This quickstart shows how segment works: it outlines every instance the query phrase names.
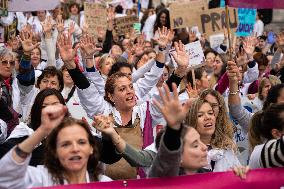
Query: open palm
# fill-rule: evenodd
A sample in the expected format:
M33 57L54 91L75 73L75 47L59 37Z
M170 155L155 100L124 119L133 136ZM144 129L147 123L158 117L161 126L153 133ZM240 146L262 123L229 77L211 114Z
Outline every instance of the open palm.
M174 83L172 87L173 89L173 96L171 96L170 91L167 85L163 84L164 89L163 93L160 87L159 92L162 102L161 104L158 100L154 100L155 105L156 105L163 115L166 120L168 125L172 128L178 130L180 129L180 124L182 123L186 116L189 110L191 104L188 100L184 105L181 104L178 98L177 86Z
M179 43L175 42L174 45L176 51L177 52L172 54L174 59L178 65L178 66L187 67L189 60L189 56L186 51L184 45L180 40Z
M66 63L73 61L77 50L77 48L73 49L72 47L72 43L71 36L69 33L67 34L62 33L57 42L57 44L61 58L65 64Z

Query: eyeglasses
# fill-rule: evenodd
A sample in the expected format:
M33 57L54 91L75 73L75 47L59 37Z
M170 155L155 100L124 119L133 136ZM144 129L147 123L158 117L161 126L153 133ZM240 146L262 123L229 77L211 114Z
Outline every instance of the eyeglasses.
M8 62L11 66L15 66L15 61L2 60L4 61L0 61L2 65L6 66L7 64L8 66Z

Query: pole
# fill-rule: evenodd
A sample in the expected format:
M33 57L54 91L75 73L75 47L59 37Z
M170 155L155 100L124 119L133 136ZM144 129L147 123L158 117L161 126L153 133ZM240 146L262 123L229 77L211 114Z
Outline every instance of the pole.
M227 33L228 37L227 35L229 46L229 59L232 60L233 60L232 54L231 49L232 51L231 37L230 39L231 33L229 19L229 14L228 1L226 1L225 12L226 23Z

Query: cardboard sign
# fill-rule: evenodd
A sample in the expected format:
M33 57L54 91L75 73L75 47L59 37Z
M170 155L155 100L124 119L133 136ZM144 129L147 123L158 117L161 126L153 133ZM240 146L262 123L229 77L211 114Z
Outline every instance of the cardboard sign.
M129 32L130 32L133 27L134 24L138 22L139 22L138 17L136 16L130 15L132 16L127 16L116 18L115 17L114 24L114 29L117 35L122 36L120 35L124 35Z
M14 12L21 11L21 12L26 11L30 11L47 10L51 10L55 8L60 5L60 0L9 0L8 3L8 11ZM4 0L6 1L8 0Z
M107 27L107 13L106 6L105 4L95 3L89 3L85 2L84 6L85 22L87 23L89 27L88 32L94 36L96 38L97 38L99 31L106 31Z
M256 9L239 8L238 11L238 15L239 23L236 31L236 35L238 36L242 36L247 37L245 36L250 36L253 31L255 22L256 20L256 16L257 12Z
M173 3L169 6L170 14L170 19L171 29L184 28L190 26L196 26L196 20L199 13L199 11L205 10L208 8L207 1L205 0L191 0L193 1L181 2L177 2Z
M216 8L214 9L210 9L206 11L202 12L201 11L198 18L196 21L198 24L199 28L202 33L207 33L205 34L210 35L218 33L223 32L223 28L227 27L226 26L226 18L225 9L221 8ZM237 9L229 8L229 25L233 33L236 29L238 24Z
M188 68L196 68L203 65L201 64L204 62L205 58L201 45L200 41L196 41L185 45L185 49L187 53L188 55L189 53L189 59ZM173 54L176 53L175 49L171 49L170 52L170 54ZM177 67L177 65L174 59L171 55L172 60L174 64L175 67Z

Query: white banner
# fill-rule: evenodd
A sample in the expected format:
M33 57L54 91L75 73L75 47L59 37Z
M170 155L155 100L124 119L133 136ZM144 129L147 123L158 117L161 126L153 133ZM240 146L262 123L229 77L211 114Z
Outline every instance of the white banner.
M51 10L55 8L59 5L60 5L60 0L9 0L8 3L8 11L14 12L19 11L32 11L47 10Z

